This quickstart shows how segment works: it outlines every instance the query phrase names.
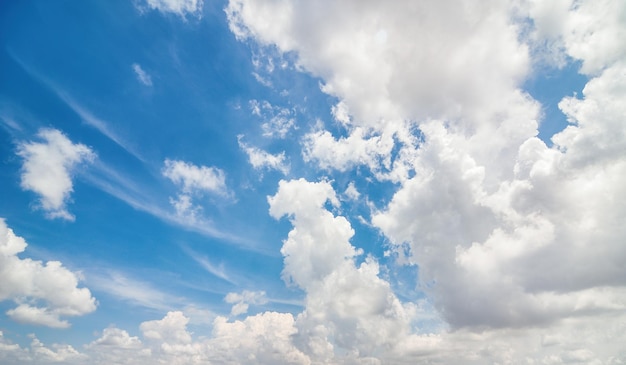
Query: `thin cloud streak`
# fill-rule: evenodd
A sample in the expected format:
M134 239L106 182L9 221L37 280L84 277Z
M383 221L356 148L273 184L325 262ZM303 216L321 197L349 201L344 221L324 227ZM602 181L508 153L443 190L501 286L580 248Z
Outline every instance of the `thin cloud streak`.
M126 151L140 161L145 162L145 160L140 153L133 148L129 143L121 138L116 132L112 131L108 124L104 121L98 118L80 104L57 84L42 74L32 66L26 63L11 50L8 48L8 53L13 60L25 71L33 78L47 87L81 118L84 123L94 128Z
M216 265L210 261L207 257L202 255L188 247L183 245L181 247L184 253L186 254L197 263L204 269L211 274L229 283L235 285L239 285L235 281L230 278L224 267L223 263Z
M186 220L172 212L155 204L158 199L145 193L146 190L139 187L134 182L120 174L100 161L98 161L93 168L99 172L99 175L91 174L85 174L85 179L91 184L99 189L131 206L135 209L149 214L169 224L178 226L211 238L215 238L233 243L242 249L256 252L267 255L271 255L265 250L261 249L255 245L255 243L249 240L231 233L220 230L211 222L204 218L193 220Z

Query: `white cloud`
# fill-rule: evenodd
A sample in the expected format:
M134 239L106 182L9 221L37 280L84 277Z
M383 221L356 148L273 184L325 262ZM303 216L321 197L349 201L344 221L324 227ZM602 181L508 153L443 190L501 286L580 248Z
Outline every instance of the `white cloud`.
M366 165L376 172L383 159L387 168L390 168L391 160L386 156L389 156L394 145L393 135L385 134L370 133L359 127L355 127L347 137L336 138L329 132L325 130L320 130L306 134L303 141L303 156L305 161L316 161L319 167L323 169L328 169L332 168L341 171L345 171L359 165Z
M65 328L71 326L68 322L60 317L78 316L93 312L96 308L96 302L87 288L78 288L79 279L78 275L70 271L57 261L51 261L44 263L27 258L21 259L17 255L25 251L27 245L23 238L15 235L2 219L0 219L0 289L0 301L11 300L16 303L17 307L7 311L7 315L17 322L59 328Z
M225 175L223 171L215 167L199 166L184 161L165 159L162 174L181 188L184 194L190 194L206 192L222 195L227 195L228 193L225 182Z
M240 293L236 293L232 292L227 294L224 299L224 301L230 304L234 304L231 310L231 316L237 316L241 314L247 313L250 304L255 304L255 305L267 303L268 300L264 291L251 291L245 290Z
M330 363L336 355L341 358L340 351L333 351L333 347L337 346L348 352L349 356L364 357L382 354L408 333L413 311L413 305L403 306L391 289L389 283L379 277L379 264L369 256L358 266L354 259L363 253L348 242L355 232L344 217L334 215L324 208L326 201L338 205L334 189L326 182L313 183L302 180L280 181L278 192L273 197L269 197L270 213L274 218L289 215L293 228L281 249L285 264L283 275L284 281L296 284L307 293L305 311L298 316L296 323L299 333L293 341L316 361Z
M326 1L310 4L287 1L253 1L237 0L230 2L226 10L232 31L240 38L250 37L262 45L276 45L281 52L297 52L299 66L323 79L325 91L342 99L355 117L355 123L370 125L378 123L380 119L393 120L398 118L443 115L452 117L477 106L485 107L523 77L528 67L527 48L517 42L516 26L509 24L510 10L506 2L494 1L460 4L456 1L429 1L412 4L397 1L392 4L372 3L364 4L358 1Z
M32 340L30 346L30 350L34 363L79 363L86 360L85 356L77 351L76 349L69 345L54 344L47 348L38 338L33 335L31 335Z
M537 43L545 42L562 63L563 54L582 61L581 72L588 75L595 76L612 64L618 62L626 57L626 47L621 40L626 36L626 25L623 19L623 14L626 9L626 5L620 0L583 1L563 0L549 2L532 0L525 3L527 12L534 22L533 37Z
M39 195L40 208L44 210L48 219L59 218L70 220L75 220L74 216L67 210L67 203L73 190L72 175L77 165L84 162L91 162L95 157L95 153L88 147L82 144L74 144L63 134L59 131L54 129L41 129L38 135L44 142L24 142L19 144L17 154L25 160L22 167L21 184L22 189L32 191Z
M297 314L267 312L233 321L217 316L211 338L196 338L186 329L189 319L182 312L170 312L162 319L142 323L142 341L117 328L104 332L99 342L113 347L93 346L86 351L97 360L97 352L117 347L134 351L102 363L152 364L237 363L462 363L466 364L567 363L616 364L625 362L623 344L626 340L626 229L624 224L626 193L626 134L625 129L626 67L623 61L623 2L558 2L552 7L535 3L425 1L417 3L248 1L231 1L227 10L234 33L286 51L296 51L300 68L324 79L324 91L341 99L332 113L348 135L341 139L322 129L311 132L305 139L305 157L325 168L346 171L359 165L369 166L380 179L390 178L400 184L391 201L373 213L372 223L388 237L391 253L418 265L419 288L427 297L424 303L402 303L383 277L381 264L349 243L355 233L347 219L332 213L340 204L330 182L280 181L277 194L268 198L272 218L289 217L293 227L280 250L284 257L283 279L306 292L304 312ZM541 106L518 88L533 62L542 57L560 57L559 52L583 62L582 72L593 76L581 96L564 98L559 105L572 125L553 137L553 148L536 138ZM520 3L531 8L538 43L543 37L554 43L532 52L558 52L530 57L521 26L512 14ZM233 315L243 313L247 304L244 293L230 293ZM28 354L30 350L18 348L0 339L8 354ZM415 327L425 318L439 322L435 329ZM182 172L177 183L188 197L197 187L186 188ZM177 199L183 212L194 206ZM260 102L252 113L263 113Z
M131 336L125 331L112 327L104 330L101 337L86 346L86 354L93 364L107 364L144 365L158 363L164 363L177 365L219 363L256 364L310 364L309 358L293 346L290 339L297 331L294 326L294 317L290 314L268 312L248 317L245 320L230 322L224 317L217 317L212 324L213 330L212 337L195 339L187 329L189 318L179 311L169 312L163 319L143 322L140 327L144 341L135 336Z
M193 226L201 225L205 220L202 216L202 207L193 203L193 196L200 196L206 192L226 197L230 197L230 193L226 186L225 179L225 173L220 169L213 167L199 166L183 161L165 159L162 174L178 186L180 190L176 198L170 197L170 203L175 209L175 215L177 220L187 222L186 224Z
M139 81L143 84L147 86L152 86L152 80L150 75L145 71L142 68L139 64L133 62L132 67L133 71L135 72L138 80Z
M192 259L208 272L215 276L224 280L232 284L236 284L230 277L225 268L223 263L217 264L214 263L206 257L193 250L188 247L183 246L183 251Z
M169 199L170 205L174 207L174 213L169 209L158 204L162 197L149 193L150 189L145 188L126 176L98 161L95 167L85 177L87 181L103 191L124 202L135 209L145 212L163 221L201 234L208 237L216 237L242 246L248 249L257 249L251 241L217 227L214 223L200 215L201 209L194 204L186 205L187 197L192 204L190 195L182 193Z
M74 100L62 91L57 89L54 90L60 98L64 100L69 107L81 118L83 122L92 127L114 142L138 160L145 161L141 155L132 144L119 135L117 131L112 130L110 124L92 114L92 112L88 110ZM57 87L50 83L51 87Z
M250 164L257 170L266 168L267 169L277 170L281 172L285 175L289 173L290 166L286 161L285 153L284 151L278 154L271 154L266 151L248 145L242 141L243 135L238 135L238 141L240 148L244 150L248 156Z
M208 343L208 349L216 362L230 362L244 364L311 364L309 357L294 346L291 339L299 332L294 325L294 317L288 313L265 312L254 316L250 316L242 321L227 322L225 318L219 317L214 321L213 338Z
M113 327L110 327L103 330L101 337L89 344L90 347L97 346L102 346L114 348L121 348L132 349L141 347L142 344L138 337L134 336L130 336L126 331Z
M203 4L203 0L145 0L145 3L149 8L157 10L163 13L173 13L185 18L186 15L191 15L201 17L201 15Z
M150 283L135 279L123 273L114 271L111 271L105 274L100 274L96 272L90 273L88 280L91 286L95 289L102 291L119 299L127 302L133 305L162 311L166 311L180 301L180 298L175 297L154 287Z
M361 195L358 190L357 190L353 181L348 184L348 186L344 192L344 194L347 198L351 200L355 200L359 199L360 195Z
M126 140L116 131L112 130L110 124L94 115L91 111L86 108L77 101L67 92L56 83L22 60L12 52L8 52L12 59L17 63L31 76L44 84L49 88L62 100L81 118L83 122L97 130L139 160L143 161L143 157L136 150L133 145Z
M401 185L389 204L373 214L373 222L391 242L392 251L418 266L420 287L444 321L456 331L429 335L399 335L396 348L381 355L382 359L426 358L443 363L468 363L565 362L608 363L624 360L619 343L625 328L613 329L612 323L624 312L626 282L623 217L626 192L624 109L625 86L623 1L503 2L426 1L414 3L315 2L232 0L226 10L234 35L295 55L300 68L322 79L324 92L340 98L332 113L346 137L321 129L308 133L304 140L304 158L323 168L347 171L361 165L369 166L377 178L395 180ZM322 214L315 199L335 196L321 188L295 188L305 182L280 183L279 193L270 199L270 215L294 214L293 229L284 245L285 276L307 291L307 310L296 320L300 331L295 341L316 359L333 357L333 346L357 349L362 359L373 346L367 330L355 340L339 309L324 307L328 292L310 283L331 283L335 273L342 272L341 278L358 282L358 276L342 266L342 260L356 255L348 251L351 234L330 211ZM581 72L592 77L581 97L566 97L559 105L572 125L553 137L554 149L536 138L541 106L520 88L535 63L549 58L557 65L574 60L582 61ZM548 334L560 335L563 341L531 352L526 349ZM376 284L377 272L367 261L361 265L369 286ZM355 296L343 297L340 302L357 305L351 311L369 308ZM310 312L318 315L325 323L318 327L304 325ZM570 335L580 329L587 344ZM330 248L323 243L329 239L337 243ZM602 332L614 331L609 341Z
M266 101L251 100L249 103L253 115L259 116L262 120L261 128L263 137L284 139L291 130L296 128L294 114L292 110L273 105Z
M163 319L144 322L141 324L140 328L145 338L153 340L160 340L166 343L179 343L186 344L191 342L191 335L186 330L189 319L184 316L182 312L177 311L175 312L170 312Z

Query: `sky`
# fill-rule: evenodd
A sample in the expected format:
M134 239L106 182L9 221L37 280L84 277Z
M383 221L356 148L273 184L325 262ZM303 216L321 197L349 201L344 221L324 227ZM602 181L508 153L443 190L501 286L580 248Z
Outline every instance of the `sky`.
M0 364L625 364L626 357L626 41L626 2L618 0L423 0L417 1L173 0L55 1L0 1Z

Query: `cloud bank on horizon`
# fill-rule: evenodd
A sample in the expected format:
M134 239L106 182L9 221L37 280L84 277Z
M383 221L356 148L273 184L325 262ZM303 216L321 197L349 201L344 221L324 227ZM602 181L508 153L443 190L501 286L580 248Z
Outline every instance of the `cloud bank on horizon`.
M112 160L116 142L69 124L45 128L24 122L26 113L4 99L0 105L3 132L15 146L1 150L19 163L14 183L35 205L14 218L6 207L0 225L0 303L6 316L0 320L0 361L9 364L155 364L454 364L626 364L626 357L626 91L626 3L616 0L407 1L381 2L345 1L231 0L216 10L200 0L150 0L131 4L136 18L160 17L188 32L208 31L200 25L219 14L230 46L247 50L249 75L263 96L228 98L229 115L248 115L241 123L203 114L194 125L168 118L155 142L140 140L150 124L116 125L128 141L135 137L143 158ZM125 203L152 219L142 232L127 233L103 249L74 254L62 243L46 248L45 231L23 222L43 213L42 225L79 225L90 192L100 211ZM148 99L172 86L163 64L132 55L120 70L130 81L120 95L136 94ZM186 104L205 111L195 65L183 70L185 52L170 42L167 52L176 83L184 85ZM97 259L100 265L141 277L132 289L120 290L111 274L104 275L80 260ZM546 97L542 93L560 79L545 74L583 78L584 88ZM140 239L145 262L113 259L132 251L122 243ZM539 134L557 110L566 122L546 139ZM206 124L221 138L191 146ZM132 320L115 312L122 301L141 314ZM185 229L210 242L191 248ZM64 339L68 332L98 334L91 340ZM36 238L41 249L30 252L21 236ZM45 263L25 256L68 258L68 268L55 259ZM149 293L154 300L132 300L133 293ZM22 126L37 130L38 142L24 132ZM162 249L154 246L164 238L176 242ZM541 76L549 81L533 89L533 82ZM186 279L194 266L203 273ZM176 127L188 134L177 140ZM79 190L74 191L73 180L82 180ZM51 335L36 326L55 328ZM51 242L67 238L54 234Z

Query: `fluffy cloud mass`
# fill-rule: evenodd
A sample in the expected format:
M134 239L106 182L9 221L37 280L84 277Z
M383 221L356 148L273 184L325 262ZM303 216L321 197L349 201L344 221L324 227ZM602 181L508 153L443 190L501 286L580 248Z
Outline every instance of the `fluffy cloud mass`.
M483 2L431 1L379 5L359 2L329 2L310 4L285 1L231 1L227 10L232 31L238 36L296 54L297 65L323 79L322 90L341 100L333 110L337 124L347 132L343 137L323 128L311 132L303 141L305 159L326 169L347 170L364 164L380 179L391 179L401 185L389 204L375 211L371 222L387 236L396 255L419 268L419 285L443 320L457 331L489 330L486 336L514 334L520 328L550 325L555 333L564 333L558 348L571 350L544 356L544 362L610 360L611 350L596 358L593 349L579 349L565 333L573 322L579 327L620 317L625 308L626 254L623 244L626 232L619 222L625 214L623 202L626 197L625 164L626 136L624 118L624 44L618 41L626 28L623 2L562 1L549 6L543 2ZM559 106L571 125L553 137L551 147L537 138L542 106L520 87L534 66L550 58L564 62L581 61L581 72L591 77L581 96L564 96ZM329 274L334 262L353 255L348 246L333 244L332 260L299 260L287 250L291 242L308 231L298 227L284 244L285 272L299 286ZM324 242L352 236L346 228L319 239L308 238L315 255L325 255ZM424 338L407 337L402 346L408 351ZM294 194L288 204L299 206L303 195ZM518 360L521 355L512 338L507 338ZM445 335L438 346L459 335ZM618 347L616 338L611 338L614 355ZM541 331L527 330L528 339ZM336 344L348 345L335 335ZM494 350L494 359L503 354Z
M296 323L299 333L295 340L317 361L328 362L342 361L335 358L333 348L336 344L350 352L349 357L366 357L383 352L409 331L412 306L403 306L390 288L390 284L379 277L379 264L370 256L358 265L355 258L362 253L349 243L354 232L349 222L343 217L334 215L323 206L328 201L335 205L340 204L333 189L328 182L313 183L302 180L280 181L278 193L269 199L271 215L277 219L285 215L290 216L293 228L280 251L285 257L284 279L297 285L307 292L305 311L298 316Z
M210 336L196 336L188 329L189 315L177 310L139 325L140 335L110 325L81 352L63 344L46 346L34 338L29 348L16 345L0 336L0 359L12 363L45 355L67 363L136 364L416 364L626 364L626 153L626 2L617 0L405 1L381 2L347 1L231 0L225 10L231 30L237 38L285 55L296 64L294 69L319 77L321 89L333 102L327 123L317 123L298 140L305 166L330 175L280 181L274 194L267 197L270 217L291 224L281 248L284 283L303 295L302 307L288 313L269 311L247 314L252 305L271 302L264 291L229 292L224 298L231 312L213 319ZM0 285L0 300L13 299L18 306L6 313L15 320L61 327L67 324L58 317L88 313L95 305L87 289L76 288L76 277L57 263L44 264L16 257L26 245L5 226L4 267L14 266L0 277L21 271L32 272L32 288L9 281ZM526 82L539 72L574 65L587 80L583 92L561 95L557 106L568 125L548 139L538 138L546 107L527 90ZM193 218L200 208L191 199L205 193L229 197L223 170L166 159L161 173L180 189L172 203L179 216ZM252 113L261 118L264 138L284 139L296 130L294 113L266 102L251 101ZM254 167L288 171L286 154L274 155L244 143L241 136L238 143ZM359 246L351 209L364 202L358 222L379 233L385 247ZM24 187L40 193L46 211L65 212L69 181L51 193L41 187ZM53 132L45 144L23 145L20 152L26 161L37 161L38 149L64 137ZM67 142L59 160L80 161L89 151ZM183 1L148 2L156 8L184 14ZM407 295L393 271L412 274ZM362 188L365 180L369 186L391 186L389 196L381 199L376 189ZM223 278L228 277L206 263L207 270ZM25 163L24 172L39 171ZM58 276L54 283L36 281ZM34 306L38 299L48 306Z
M53 129L41 129L38 134L43 142L23 142L18 147L18 155L24 159L21 178L21 188L32 191L39 195L40 208L45 211L48 218L59 218L69 220L74 220L74 216L68 211L66 205L73 190L72 173L77 165L83 162L91 162L95 157L95 153L87 146L73 143L60 131Z
M23 252L27 245L23 238L15 235L2 219L0 219L0 276L2 280L0 284L0 301L11 300L18 306L9 310L5 313L16 322L59 328L65 328L71 325L60 317L83 315L92 312L96 309L96 302L87 288L78 288L78 276L66 268L58 261L51 261L44 263L27 258L21 259L17 255Z
M166 159L164 165L162 173L166 177L179 186L185 194L190 194L196 192L208 192L220 194L226 194L225 176L222 170L213 167L199 166L183 161Z
M193 203L193 196L200 196L204 193L209 193L225 197L229 196L229 192L226 186L225 179L225 173L219 168L203 166L198 166L184 161L165 159L161 174L179 187L179 192L176 198L170 198L170 202L175 209L177 218L194 224L202 220L200 215L201 207Z

